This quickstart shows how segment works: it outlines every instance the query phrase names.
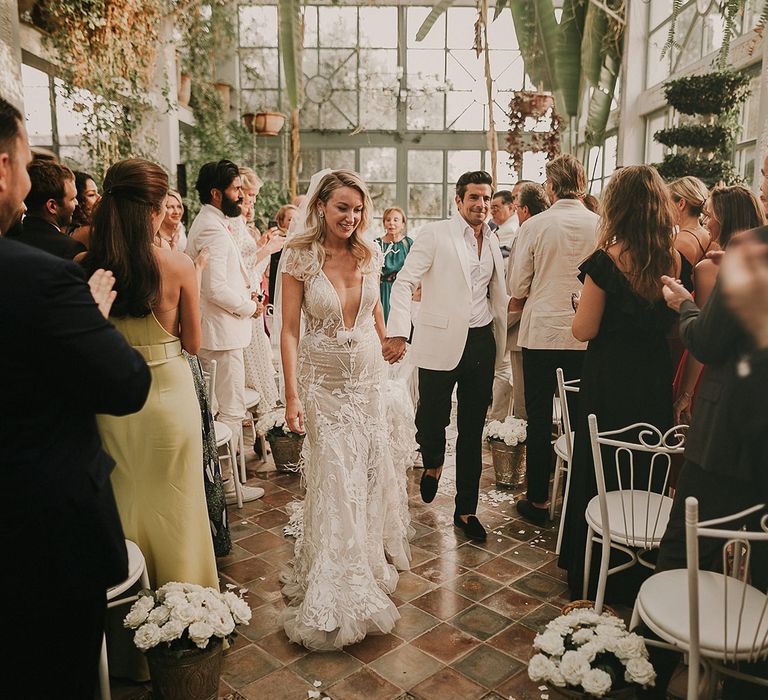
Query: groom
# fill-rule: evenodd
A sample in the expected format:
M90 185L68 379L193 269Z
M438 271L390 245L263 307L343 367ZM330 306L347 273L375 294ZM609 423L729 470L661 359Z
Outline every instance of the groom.
M420 445L424 469L420 486L422 500L429 504L435 497L444 462L446 438L444 432L450 421L453 389L457 386L458 428L454 524L473 540L485 541L486 531L475 515L482 467L482 434L487 410L491 402L495 366L503 362L506 346L508 308L510 297L506 294L504 264L498 241L486 223L493 193L491 176L482 170L462 174L456 185L456 210L450 219L427 225L420 231L392 288L386 339L383 346L384 359L393 364L403 357L411 325L410 305L413 292L421 284L422 295L419 315L415 321L411 353L419 372L419 398L416 416L417 440Z

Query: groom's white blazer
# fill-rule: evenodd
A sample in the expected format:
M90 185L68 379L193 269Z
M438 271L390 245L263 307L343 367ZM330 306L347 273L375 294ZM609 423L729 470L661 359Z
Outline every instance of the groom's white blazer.
M388 337L409 337L411 330L411 300L413 292L420 283L423 287L419 315L415 320L412 345L409 351L411 361L419 368L445 371L454 369L458 365L464 350L468 333L472 298L468 248L464 239L464 231L467 224L457 212L450 219L429 224L420 230L391 291L387 333ZM495 235L485 239L492 253L494 269L488 289L496 344L496 365L502 363L505 356L509 297L506 292L504 261Z

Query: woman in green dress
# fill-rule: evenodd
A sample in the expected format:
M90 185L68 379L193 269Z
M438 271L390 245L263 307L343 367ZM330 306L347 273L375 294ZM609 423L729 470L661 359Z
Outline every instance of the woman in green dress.
M413 243L412 239L406 235L406 217L404 211L398 207L391 207L385 210L383 217L383 224L386 232L384 236L376 239L376 243L380 246L384 254L384 262L381 273L380 284L380 295L383 308L385 322L387 321L390 309L390 298L391 290L398 273L402 269L407 255Z

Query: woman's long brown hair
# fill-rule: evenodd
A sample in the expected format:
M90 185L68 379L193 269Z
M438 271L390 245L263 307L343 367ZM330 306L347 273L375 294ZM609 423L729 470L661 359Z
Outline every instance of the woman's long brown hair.
M721 249L725 249L733 234L741 231L759 227L765 224L765 214L757 196L745 187L738 185L733 186L715 187L710 194L710 207L720 225L720 232L717 242Z
M662 297L660 276L674 274L676 266L676 255L673 244L674 212L669 191L655 168L645 165L623 167L613 174L602 196L598 248L606 250L615 243L620 246L619 260L623 271L636 293L651 303Z
M102 267L113 272L117 294L111 313L117 317L142 317L148 315L158 296L161 281L159 268L155 257L151 213L159 213L169 188L168 176L160 166L147 160L133 158L117 162L109 168L104 181L102 198L93 216L89 251L85 259L85 266L90 272Z

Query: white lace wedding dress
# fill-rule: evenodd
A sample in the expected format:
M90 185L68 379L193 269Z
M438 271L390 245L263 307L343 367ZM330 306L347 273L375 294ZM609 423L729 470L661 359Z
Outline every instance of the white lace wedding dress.
M306 436L302 458L306 494L303 506L303 526L298 530L293 561L283 577L283 591L290 600L283 621L288 638L313 650L331 650L354 644L371 632L389 633L400 616L389 595L397 586L398 572L409 568L408 513L404 478L397 474L389 445L389 432L386 415L387 372L372 314L379 297L378 272L364 275L359 311L352 329L344 326L340 300L333 285L319 266L316 253L310 250L286 249L283 254L283 270L304 283L303 310L305 325L299 345L297 371L300 396L305 412ZM382 266L378 258L372 266L377 272Z

